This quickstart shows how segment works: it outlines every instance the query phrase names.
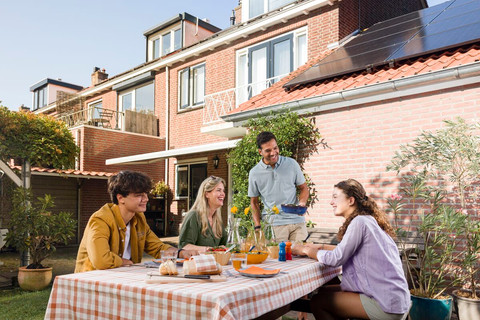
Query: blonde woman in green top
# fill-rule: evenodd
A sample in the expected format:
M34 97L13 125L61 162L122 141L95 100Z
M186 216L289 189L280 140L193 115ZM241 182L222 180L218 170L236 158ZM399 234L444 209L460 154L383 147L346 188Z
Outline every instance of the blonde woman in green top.
M195 202L186 216L182 225L179 238L179 248L186 250L195 250L199 252L205 252L211 247L225 245L227 240L227 234L223 225L221 214L221 208L224 202L225 196L225 183L224 179L214 176L210 176L201 183Z

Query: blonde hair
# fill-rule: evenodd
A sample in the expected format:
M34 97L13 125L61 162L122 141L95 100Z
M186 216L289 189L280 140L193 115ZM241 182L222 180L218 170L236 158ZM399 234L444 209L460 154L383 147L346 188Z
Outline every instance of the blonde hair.
M206 193L213 191L218 184L222 183L225 188L225 180L219 177L214 176L210 176L202 182L199 188L197 196L195 202L189 211L196 211L201 223L201 233L205 237L208 229L208 214L210 210L206 196ZM212 229L215 237L220 238L223 232L223 224L221 214L221 208L218 208L213 215L212 221L213 219Z

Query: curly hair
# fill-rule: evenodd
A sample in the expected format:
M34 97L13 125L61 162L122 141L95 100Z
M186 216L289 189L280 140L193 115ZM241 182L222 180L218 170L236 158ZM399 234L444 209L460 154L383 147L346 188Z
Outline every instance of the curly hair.
M342 190L347 197L352 197L355 199L356 207L355 211L348 217L340 228L337 234L338 241L341 241L349 225L354 218L360 215L370 215L376 220L381 229L393 238L395 238L395 234L394 230L388 221L385 213L381 210L373 199L367 195L365 190L359 182L353 179L349 179L337 183L334 187Z
M124 170L115 175L110 177L108 181L108 191L110 195L111 199L114 204L118 204L117 194L121 194L123 197L127 197L129 193L149 193L152 187L152 183L150 178L146 174L132 171Z

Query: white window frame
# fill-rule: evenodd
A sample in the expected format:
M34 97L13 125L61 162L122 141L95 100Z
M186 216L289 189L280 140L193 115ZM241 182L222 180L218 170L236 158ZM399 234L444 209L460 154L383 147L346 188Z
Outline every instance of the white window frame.
M242 1L242 22L244 22L259 16L266 13L270 12L271 10L269 7L269 0L263 0L264 2L264 8L262 13L256 16L252 16L252 17L249 16L250 8L249 3L250 5L250 0L246 0ZM292 0L291 3L286 4L282 7L284 7L290 6L296 2ZM276 10L281 8L281 7L274 9Z
M199 108L205 106L205 99L206 91L205 93L206 85L206 64L207 63L203 62L186 68L184 68L178 71L178 86L177 109L179 112L187 110L194 108ZM203 66L204 72L204 99L199 103L193 104L194 93L194 83L193 70ZM187 70L189 71L188 88L188 105L182 107L181 100L182 84L181 77L182 73Z
M302 36L306 36L307 60L308 62L308 27L306 26L283 34L252 45L247 47L245 47L236 51L236 69L235 76L236 74L235 82L237 88L248 85L248 66L251 62L248 59L248 53L250 48L264 44L268 42L272 42L280 38L288 35L293 34L293 44L292 48L293 60L293 70L295 70L300 66L298 62L298 37ZM242 56L246 56L246 63L248 64L243 66L243 78L246 79L246 83L240 83L240 71L241 66L240 59ZM239 100L240 95L238 93L236 96L238 106Z
M158 58L164 56L162 53L163 51L163 36L169 34L170 34L170 50L167 54L168 54L174 51L175 39L175 32L180 30L180 38L181 36L180 45L182 48L183 44L183 34L181 25L177 25L167 30L163 30L162 32L150 37L149 42L148 56L150 61ZM155 58L154 57L154 42L155 40L159 40L159 56Z
M124 110L122 99L125 95L132 94L132 106L130 110L132 111L136 111L136 107L135 103L136 99L136 90L145 86L149 85L153 85L153 112L155 115L155 81L151 80L153 81L148 81L146 82L131 88L127 89L119 94L118 95L117 103L119 112L118 117L122 117L122 121L118 121L121 128L124 128L124 125L125 117L123 116L125 109Z
M102 99L98 99L98 100L93 101L87 104L88 111L87 120L90 121L95 118L95 112L93 108L91 107L95 107L98 103L102 103L101 108L103 108L103 101ZM98 116L99 118L99 115Z

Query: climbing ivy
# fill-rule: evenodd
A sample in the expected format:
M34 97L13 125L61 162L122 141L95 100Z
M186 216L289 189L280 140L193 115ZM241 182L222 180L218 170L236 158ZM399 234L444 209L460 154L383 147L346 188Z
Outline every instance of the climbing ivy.
M280 155L294 158L303 170L304 164L311 155L317 152L319 146L326 148L328 147L327 143L322 138L318 129L315 124L315 118L301 117L296 113L288 111L284 113L251 119L246 124L248 133L240 140L236 147L227 154L227 160L232 169L233 192L233 203L240 208L247 208L250 204L250 199L248 196L248 176L249 172L261 159L256 143L256 138L259 133L263 131L270 131L276 136L278 145L280 150ZM315 191L314 185L306 173L304 173L310 192L308 205L312 206L317 199Z

